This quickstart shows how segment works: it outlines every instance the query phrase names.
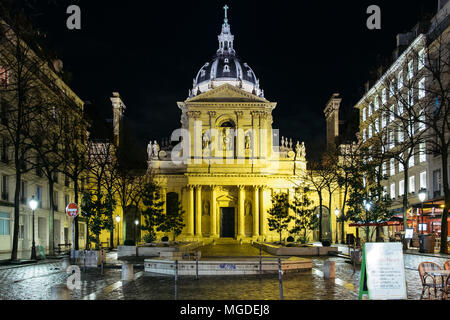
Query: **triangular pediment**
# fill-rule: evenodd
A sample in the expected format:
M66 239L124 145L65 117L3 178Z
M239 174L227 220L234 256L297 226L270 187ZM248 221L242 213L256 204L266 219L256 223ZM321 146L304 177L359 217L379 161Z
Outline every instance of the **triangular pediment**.
M186 100L186 102L257 102L261 103L262 102L267 103L267 100L245 91L230 84L224 84L206 92L200 94L192 98Z

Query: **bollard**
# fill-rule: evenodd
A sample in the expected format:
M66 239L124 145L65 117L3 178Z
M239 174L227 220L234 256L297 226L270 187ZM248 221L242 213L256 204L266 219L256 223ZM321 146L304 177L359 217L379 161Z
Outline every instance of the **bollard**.
M175 289L174 287L175 291L175 300L177 300L177 289L178 273L178 261L176 258L175 263Z
M282 276L281 260L279 257L278 262L279 284L280 296L280 300L283 300L283 293Z
M335 262L333 261L325 261L324 263L324 267L323 274L325 279L330 279L335 278Z
M196 253L196 278L198 281L198 250Z
M122 275L121 280L127 281L128 280L133 280L134 276L133 271L133 264L131 263L123 263L122 266Z
M262 259L261 250L261 246L259 249L259 277L261 280L262 270Z
M51 300L70 300L70 291L67 286L66 284L59 284L51 287Z
M61 268L64 272L70 265L70 257L64 257L61 262Z

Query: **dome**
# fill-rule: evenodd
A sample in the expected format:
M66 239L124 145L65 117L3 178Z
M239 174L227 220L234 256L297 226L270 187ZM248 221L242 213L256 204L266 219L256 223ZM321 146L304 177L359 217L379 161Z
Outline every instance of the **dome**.
M193 97L223 84L228 83L241 89L260 97L264 97L263 92L259 87L259 81L253 71L247 63L242 63L237 56L233 47L234 37L231 33L226 11L229 7L225 6L225 18L221 33L218 37L219 43L219 48L216 54L212 60L204 64L199 71L193 81L193 88L189 93L189 97Z

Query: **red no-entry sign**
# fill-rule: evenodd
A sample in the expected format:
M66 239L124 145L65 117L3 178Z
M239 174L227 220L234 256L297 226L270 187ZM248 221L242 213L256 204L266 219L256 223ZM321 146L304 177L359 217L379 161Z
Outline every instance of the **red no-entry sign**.
M75 203L69 203L66 208L66 212L68 216L72 217L76 217L77 216L79 212L79 208L77 204Z

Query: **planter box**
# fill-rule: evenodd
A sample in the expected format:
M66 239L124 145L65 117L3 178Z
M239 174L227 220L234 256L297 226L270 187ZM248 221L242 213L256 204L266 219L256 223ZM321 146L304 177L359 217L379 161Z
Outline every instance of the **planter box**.
M338 247L322 247L318 246L298 247L283 247L269 244L265 243L254 243L253 245L258 248L261 247L261 249L273 255L290 256L324 256L329 254L329 252L338 252Z
M75 263L78 265L85 265L88 267L97 267L101 265L102 259L104 264L106 263L106 253L104 249L100 250L72 250L71 253L71 259L75 259Z
M174 252L178 251L178 247L138 247L137 250L138 256L151 257L156 256L160 257L161 253Z
M122 257L136 256L137 250L136 251L136 246L118 246L117 255L117 257L118 259Z

